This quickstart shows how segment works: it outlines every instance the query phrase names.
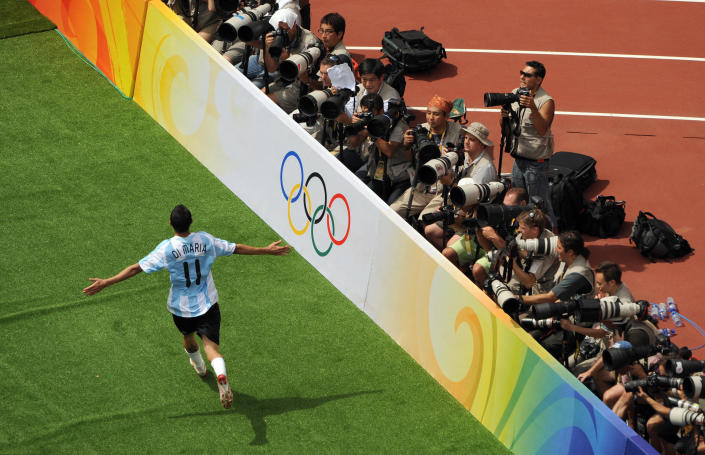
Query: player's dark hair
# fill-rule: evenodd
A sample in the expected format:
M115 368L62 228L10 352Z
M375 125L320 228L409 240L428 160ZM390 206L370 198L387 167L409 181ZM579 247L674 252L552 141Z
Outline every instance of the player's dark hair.
M546 73L546 69L544 65L541 63L537 61L529 61L525 62L525 64L530 67L534 69L535 71L536 76L543 78L545 78Z
M384 75L384 65L380 59L367 58L362 61L358 67L358 71L361 76L367 74L373 74L380 78Z
M191 213L187 207L181 204L175 206L171 213L170 220L171 224L173 228L176 233L185 233L189 231L189 228L192 223L192 217Z
M346 26L345 19L339 13L333 12L325 15L321 18L320 23L322 25L324 24L332 27L336 33L342 32L344 36Z
M616 284L622 284L621 277L622 273L621 269L618 264L611 261L604 261L595 269L596 273L601 273L606 281L610 281L614 280Z

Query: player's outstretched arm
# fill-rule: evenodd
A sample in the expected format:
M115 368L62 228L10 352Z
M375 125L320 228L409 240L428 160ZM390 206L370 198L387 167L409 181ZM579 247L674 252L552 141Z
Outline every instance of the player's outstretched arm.
M281 240L272 243L266 247L254 247L243 244L238 243L235 250L235 254L248 255L284 255L288 253L291 247L287 245L281 245Z
M88 296L96 294L106 287L119 282L130 278L143 271L137 262L136 264L131 265L112 277L106 279L96 278L90 278L88 279L94 283L83 289L83 293Z

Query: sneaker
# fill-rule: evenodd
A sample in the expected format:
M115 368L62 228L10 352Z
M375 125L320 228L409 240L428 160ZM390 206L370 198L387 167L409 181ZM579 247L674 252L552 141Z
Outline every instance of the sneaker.
M202 364L202 368L199 369L195 363L192 359L189 359L192 366L196 372L200 377L205 377L207 374L207 369L205 363Z
M233 395L226 377L225 375L220 375L217 377L217 381L220 394L220 401L224 408L230 408L232 404L233 399Z

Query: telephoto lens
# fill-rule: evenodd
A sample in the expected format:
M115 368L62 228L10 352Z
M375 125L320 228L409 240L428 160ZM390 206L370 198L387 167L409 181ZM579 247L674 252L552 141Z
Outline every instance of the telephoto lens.
M299 111L303 114L309 116L316 116L323 102L327 100L332 95L332 91L329 89L311 91L310 93L300 98L299 103Z
M458 207L469 207L481 203L490 201L504 190L504 185L499 182L491 182L484 184L477 184L471 179L461 179L456 186L451 189L449 195L451 202Z
M419 170L418 180L427 185L435 184L437 180L445 175L449 169L456 165L458 158L458 152L448 152L447 154L428 161Z
M316 47L311 47L300 53L292 55L287 59L281 62L279 66L279 71L282 79L289 82L296 80L299 76L307 72L311 68L315 67L321 55L321 50Z
M702 393L703 387L703 376L692 376L684 379L683 387L683 391L689 399L695 400L699 399Z
M678 407L678 408L670 408L668 419L672 426L683 427L690 425L698 425L702 426L705 421L705 417L702 412L703 411L697 412L691 410Z
M238 37L238 30L243 26L259 20L272 9L270 4L264 4L253 9L247 8L243 9L240 13L233 16L222 23L217 29L216 34L224 41L235 41Z

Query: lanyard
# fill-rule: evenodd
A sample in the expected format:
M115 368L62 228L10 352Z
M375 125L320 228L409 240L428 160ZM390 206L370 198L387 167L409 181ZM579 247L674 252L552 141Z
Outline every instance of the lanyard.
M443 141L447 131L447 124L446 127L442 133L439 145L439 150L441 153L442 154L443 145ZM429 138L432 139L433 139L433 135L429 130Z

